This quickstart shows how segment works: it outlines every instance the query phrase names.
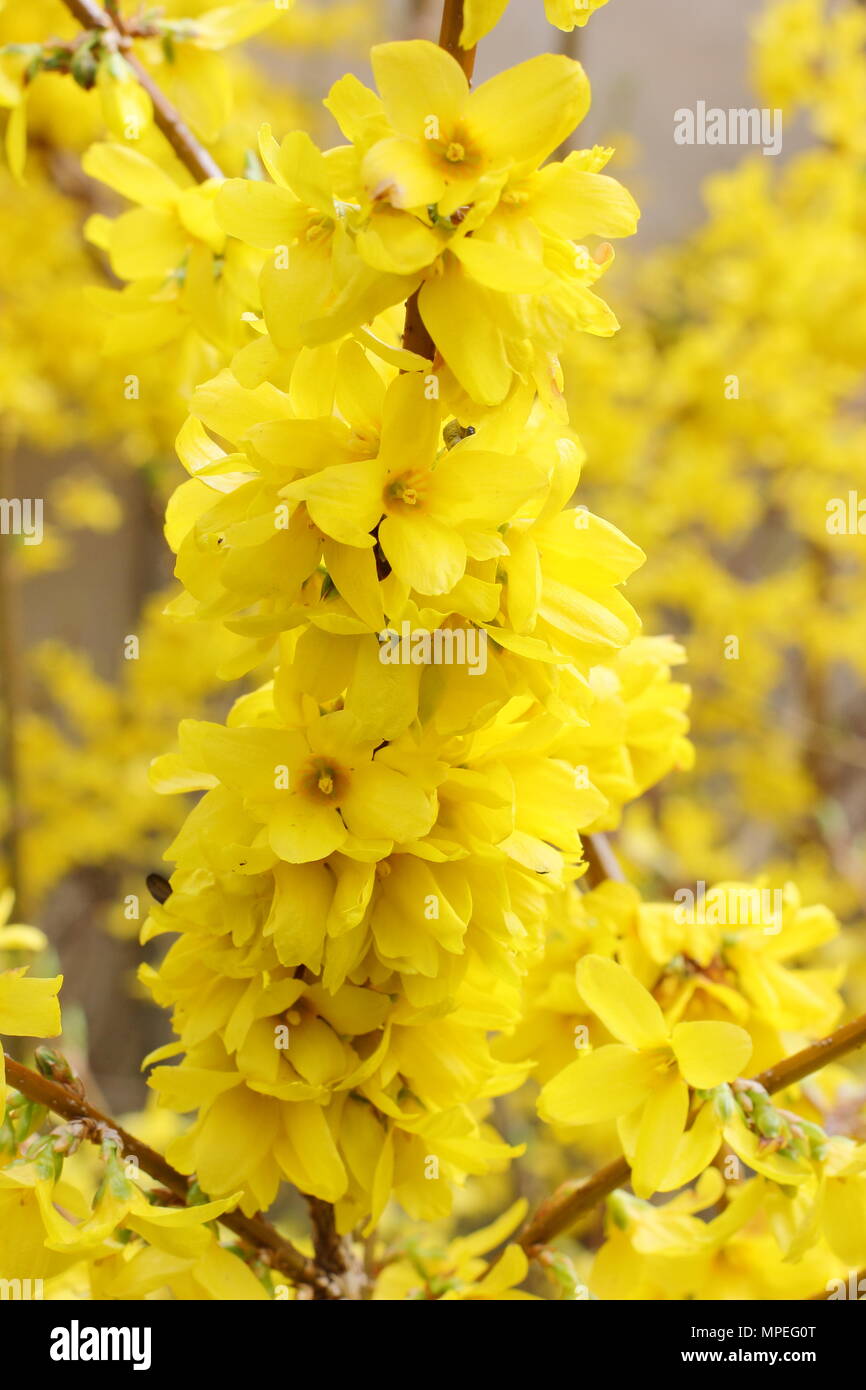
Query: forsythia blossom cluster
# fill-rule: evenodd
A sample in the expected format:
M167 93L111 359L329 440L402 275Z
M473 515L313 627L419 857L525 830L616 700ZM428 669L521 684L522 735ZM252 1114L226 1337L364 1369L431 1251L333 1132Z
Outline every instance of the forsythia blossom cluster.
M430 1219L448 1211L452 1181L501 1166L511 1153L486 1122L488 1102L523 1081L528 1064L496 1061L487 1035L516 1022L522 969L542 948L548 914L581 872L581 833L615 823L621 805L686 756L683 690L668 679L677 647L645 638L620 588L643 557L616 529L572 502L582 455L563 408L555 349L575 327L608 334L615 321L591 288L611 254L590 255L573 238L634 230L635 205L600 169L607 153L584 153L538 167L587 108L588 91L580 66L562 57L533 60L471 92L456 61L422 41L373 50L379 94L343 78L327 101L351 143L323 154L302 134L260 141L271 182L230 180L218 190L212 212L230 241L267 249L249 340L223 372L197 390L178 448L190 476L169 504L168 533L187 595L175 609L221 620L249 643L250 663L273 652L274 680L237 702L226 726L190 723L154 775L163 788L206 792L168 853L176 864L171 899L152 914L147 934L178 933L158 970L145 972L158 1002L173 1006L179 1042L161 1050L151 1080L167 1106L199 1113L170 1154L216 1195L243 1181L248 1209L269 1205L282 1178L336 1205L341 1230L377 1221L392 1192L412 1215ZM486 644L486 668L382 661L381 633L402 628L475 637ZM420 316L437 347L433 362L400 346L397 305L417 291Z

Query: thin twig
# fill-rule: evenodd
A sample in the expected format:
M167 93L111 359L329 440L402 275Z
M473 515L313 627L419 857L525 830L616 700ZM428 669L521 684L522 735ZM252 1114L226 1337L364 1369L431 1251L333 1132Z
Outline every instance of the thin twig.
M476 51L475 47L465 49L461 47L460 38L464 23L464 0L445 0L439 38L439 46L451 54L460 65L469 80L474 70Z
M606 881L625 882L625 875L610 844L607 836L601 833L582 836L584 858L588 866L585 881L590 888L594 888Z
M166 97L133 51L133 35L128 32L117 13L109 13L93 0L62 0L62 2L83 28L110 33L143 90L147 92L152 103L155 123L169 142L178 157L197 180L201 182L211 178L220 179L224 177L218 164L192 133L176 108Z
M597 1203L628 1181L631 1169L623 1156L597 1171L586 1180L574 1180L565 1184L535 1212L522 1233L520 1243L529 1255L535 1255L556 1236L569 1228ZM866 1044L866 1013L851 1022L763 1072L753 1079L771 1094L781 1091L828 1064Z
M32 1100L68 1120L85 1120L99 1129L109 1128L118 1135L124 1154L133 1156L144 1171L186 1202L191 1188L190 1180L171 1166L162 1155L127 1132L112 1118L99 1111L73 1090L17 1062L6 1054L5 1061L7 1083ZM322 1289L330 1288L330 1281L325 1273L320 1273L308 1259L261 1217L247 1217L239 1212L226 1212L218 1220L259 1254L270 1267L279 1270L294 1282Z

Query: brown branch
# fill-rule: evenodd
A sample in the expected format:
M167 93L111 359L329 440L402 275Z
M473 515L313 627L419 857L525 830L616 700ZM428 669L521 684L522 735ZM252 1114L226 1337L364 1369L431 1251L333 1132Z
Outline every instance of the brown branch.
M7 1083L32 1100L70 1121L83 1120L99 1130L109 1129L118 1135L124 1154L133 1156L143 1170L186 1203L191 1187L190 1180L171 1166L162 1155L127 1132L112 1118L99 1111L73 1090L15 1061L6 1054L5 1061ZM315 1290L328 1291L332 1286L326 1272L319 1272L308 1259L261 1217L247 1217L239 1212L228 1212L219 1217L220 1222L260 1255L269 1266L283 1273L294 1282L312 1286Z
M473 73L476 53L476 48L462 49L459 40L463 25L463 0L445 0L438 44L454 57L470 81ZM435 345L422 319L419 304L419 289L407 301L402 343L405 348L432 362L435 358Z
M599 833L582 836L584 858L588 866L585 881L590 888L594 888L606 881L625 882L625 876L607 836Z
M625 1158L621 1157L599 1170L586 1180L574 1180L565 1184L535 1212L522 1233L520 1243L532 1257L556 1236L569 1228L598 1202L628 1181L631 1171ZM783 1090L815 1071L866 1044L866 1013L856 1019L758 1075L754 1080L770 1094Z
M82 28L109 33L134 73L137 80L152 102L155 123L167 140L178 157L200 183L210 178L221 179L225 176L211 155L194 136L175 107L165 96L133 51L133 37L116 12L109 13L93 0L61 0Z
M476 47L465 49L460 46L460 37L464 22L464 0L445 0L438 44L453 56L460 65L469 80L474 70Z
M334 1205L307 1194L306 1199L310 1213L312 1228L316 1268L333 1277L329 1286L314 1294L314 1298L320 1300L339 1298L346 1300L359 1300L369 1291L369 1282L363 1262L355 1256L350 1239L337 1233Z

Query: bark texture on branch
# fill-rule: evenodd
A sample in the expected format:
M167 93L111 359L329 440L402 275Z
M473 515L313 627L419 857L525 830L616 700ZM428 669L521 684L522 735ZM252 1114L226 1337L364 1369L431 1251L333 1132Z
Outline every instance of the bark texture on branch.
M119 1137L123 1155L134 1157L141 1168L186 1203L191 1185L190 1180L171 1166L162 1155L127 1132L113 1119L92 1106L77 1092L15 1061L6 1054L5 1063L7 1084L65 1120L88 1122L94 1138L107 1128ZM328 1282L305 1256L260 1217L247 1217L239 1212L228 1212L219 1217L220 1223L237 1235L272 1267L287 1275L291 1281L315 1287L326 1287Z

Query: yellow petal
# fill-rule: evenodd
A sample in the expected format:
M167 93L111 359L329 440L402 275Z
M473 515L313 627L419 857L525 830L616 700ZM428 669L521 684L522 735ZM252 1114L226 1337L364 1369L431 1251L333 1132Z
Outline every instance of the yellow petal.
M103 182L129 200L149 207L169 207L174 204L181 190L165 172L154 162L130 147L99 142L88 149L82 159L82 166L88 175Z
M861 1268L866 1260L866 1181L862 1178L847 1179L826 1179L822 1212L824 1232L831 1249L852 1268Z
M5 145L6 155L10 170L15 181L22 184L26 160L27 144L26 104L22 99L12 107L7 123L5 135Z
M590 97L589 83L580 64L562 55L542 54L494 76L471 94L467 109L467 122L482 148L498 167L527 162L537 166L570 134L589 109Z
M356 241L357 250L367 264L377 270L400 275L414 274L435 261L441 250L441 244L435 232L413 216L401 213L396 205L391 208L383 206L376 210L367 226L359 232Z
M454 258L446 257L447 264L443 273L431 276L422 286L419 303L422 318L439 352L472 399L486 405L500 404L508 394L513 374L508 358L503 334L492 311L494 295L473 281ZM472 333L466 331L466 322L472 324Z
M749 1034L737 1025L725 1022L679 1022L673 1029L671 1040L681 1073L690 1086L702 1089L708 1089L742 1075L754 1048Z
M679 1143L685 1129L689 1103L689 1091L684 1081L675 1074L652 1092L643 1110L632 1167L632 1183L635 1193L642 1198L648 1198L660 1189L674 1160Z
M548 21L566 32L570 32L576 27L585 27L592 13L606 4L609 0L545 0L545 11Z
M12 970L0 973L0 1033L18 1036L43 1037L57 1036L61 1030L60 1008L57 996L63 980L62 975L51 978L25 978L23 970Z
M331 465L287 487L283 492L284 497L305 499L310 517L324 534L344 544L365 547L375 544L370 533L382 515L384 470L378 462Z
M464 23L460 38L461 47L468 49L476 45L497 23L505 11L508 0L464 0Z
M179 265L188 249L188 239L181 230L174 215L165 208L136 208L115 219L111 227L108 248L112 268L117 276L124 280L142 279L151 276L162 278Z
M348 1180L342 1161L335 1145L322 1108L310 1101L283 1106L283 1120L288 1144L303 1176L294 1179L304 1192L330 1202L338 1202L345 1192Z
M625 968L614 961L598 955L588 955L578 963L576 976L578 988L584 1001L613 1035L634 1048L643 1049L664 1045L668 1039L668 1031L661 1009L651 995Z
M418 140L395 136L376 143L365 155L362 165L362 178L370 197L375 200L385 199L396 209L424 208L439 201L446 187L446 179L427 149Z
M538 1104L539 1115L547 1122L580 1125L615 1119L632 1111L645 1100L658 1075L654 1059L625 1046L613 1044L594 1051L581 1060L571 1063L542 1089Z
M288 246L307 224L310 216L289 190L265 182L236 179L230 179L220 186L214 206L217 219L224 231L251 245L268 249L284 244Z
M287 793L284 799L279 802L270 820L268 830L271 847L280 858L290 863L305 863L325 858L345 841L347 832L335 807L323 805L297 793Z
M472 237L462 239L454 243L451 248L454 254L472 277L486 287L506 293L539 293L552 283L553 277L545 266L518 250L495 242Z
M578 240L591 233L606 237L632 235L636 230L640 212L631 194L616 180L606 175L577 168L567 162L559 164L550 164L540 171L531 199L530 214L533 220L547 232L573 240Z
M380 544L395 574L421 594L434 595L450 592L465 572L467 555L465 542L452 529L433 517L421 513L410 517L387 516L381 523L379 529Z
M721 1126L710 1103L702 1106L690 1128L680 1137L675 1154L664 1179L659 1185L659 1190L665 1191L680 1189L706 1170L717 1152L721 1141Z
M292 132L284 139L276 157L277 172L294 194L306 205L329 217L335 215L330 173L326 159L307 133L301 130Z
M434 43L424 40L374 45L371 55L372 67L389 122L398 133L418 139L425 139L428 118L435 116L443 133L460 118L466 103L469 89L466 77L456 60Z
M354 770L349 791L341 803L341 811L351 833L363 839L384 839L405 842L420 838L428 833L436 817L436 802L409 778L379 762L375 761Z

